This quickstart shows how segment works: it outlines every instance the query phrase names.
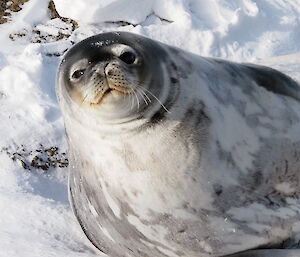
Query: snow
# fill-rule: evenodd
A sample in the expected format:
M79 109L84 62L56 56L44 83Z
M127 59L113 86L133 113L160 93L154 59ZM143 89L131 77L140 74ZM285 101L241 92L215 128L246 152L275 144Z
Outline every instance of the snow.
M12 14L10 22L0 25L0 160L0 257L48 257L52 256L81 257L98 256L95 249L84 236L68 204L66 179L67 170L63 164L64 154L67 149L62 119L55 95L55 76L60 57L72 44L92 35L105 31L117 30L134 32L201 55L219 57L242 62L257 62L269 65L282 70L300 81L300 9L299 0L163 0L98 0L54 0L58 13L64 17L73 19L80 25L72 32L72 24L58 19L50 19L48 8L49 0L31 0L24 4L20 12ZM46 171L37 166L47 165ZM58 147L51 154L50 147ZM51 165L45 163L51 159Z
M56 7L59 13L63 16L69 17L75 20L77 20L83 23L90 23L110 21L127 21L136 24L142 22L150 14L152 5L152 1L146 0L134 1L136 0L120 0L116 1L112 0L102 1L101 2L94 0L83 1L77 0L78 1L68 0L58 0L60 1L55 1Z
M124 21L138 26L126 26L125 30L139 33L202 55L222 57L234 60L253 60L262 59L276 55L284 55L300 51L300 47L296 40L300 38L299 21L300 6L298 0L262 0L258 1L250 0L215 0L211 1L201 0L142 0L138 1L118 0L103 1L91 0L84 2L80 0L55 0L58 12L63 16L74 19L84 26L101 22L113 22ZM102 31L107 26L103 25Z

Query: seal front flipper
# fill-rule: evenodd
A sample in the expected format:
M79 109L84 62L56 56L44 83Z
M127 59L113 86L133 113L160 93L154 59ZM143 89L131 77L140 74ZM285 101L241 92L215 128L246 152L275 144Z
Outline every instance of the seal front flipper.
M252 64L243 64L243 68L246 72L246 74L250 75L252 79L256 82L258 86L264 87L265 89L274 93L283 95L291 97L300 101L300 85L294 80L288 76L281 72L276 70L269 67Z
M263 249L259 250L252 250L239 253L236 254L223 256L224 257L300 257L300 249Z

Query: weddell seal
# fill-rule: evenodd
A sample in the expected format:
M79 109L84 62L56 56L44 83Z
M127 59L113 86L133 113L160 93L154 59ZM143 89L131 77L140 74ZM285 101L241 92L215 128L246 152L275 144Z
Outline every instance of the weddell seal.
M286 75L270 68L248 64L239 64L218 59L204 58L141 36L124 32L113 32L96 35L79 42L66 53L61 62L57 77L57 93L64 119L69 148L69 196L73 210L86 236L101 251L112 257L197 257L234 255L239 256L300 256L300 250L296 249L300 240L300 91L298 84Z

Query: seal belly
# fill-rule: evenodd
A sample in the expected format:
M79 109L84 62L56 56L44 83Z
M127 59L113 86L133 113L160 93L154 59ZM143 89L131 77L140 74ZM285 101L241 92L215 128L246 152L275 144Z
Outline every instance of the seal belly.
M104 141L101 148L97 149L98 155L103 156L103 161L96 164L92 146L89 153L85 148L84 153L73 152L76 147L71 147L72 151L70 156L87 156L79 160L75 158L69 162L75 164L70 171L70 194L76 214L88 238L102 251L115 256L128 251L129 256L184 256L189 252L191 257L198 252L203 252L204 241L201 246L197 244L198 238L205 225L197 216L197 206L209 204L209 197L199 198L198 195L204 194L203 187L198 187L199 175L192 166L201 168L200 161L201 153L195 148L187 148L188 142L180 142L174 139L173 131L170 136L165 132L160 132L161 138L150 140L147 146L136 143L139 138L146 138L146 135L136 135L133 141L109 147ZM163 148L159 150L153 147L163 139L168 144ZM189 239L186 236L191 229L199 236ZM170 167L170 161L182 159L181 164L173 162L175 167ZM145 250L143 255L135 249ZM183 127L176 125L172 131ZM174 149L166 154L166 149ZM118 250L115 245L116 241L120 249ZM109 237L103 230L110 233ZM157 130L151 133L158 134ZM208 235L203 233L202 238ZM193 162L187 161L193 158Z

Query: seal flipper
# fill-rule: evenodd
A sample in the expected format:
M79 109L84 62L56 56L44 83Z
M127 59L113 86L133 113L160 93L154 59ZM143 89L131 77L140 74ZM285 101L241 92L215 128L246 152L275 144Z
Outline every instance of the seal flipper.
M281 72L271 68L264 66L257 65L253 64L247 64L243 64L244 70L250 75L252 79L254 79L259 86L263 87L267 90L272 92L276 94L279 94L291 97L300 101L300 85L294 80Z
M239 253L236 254L223 256L224 257L300 257L300 249L263 249L259 250L251 250Z

